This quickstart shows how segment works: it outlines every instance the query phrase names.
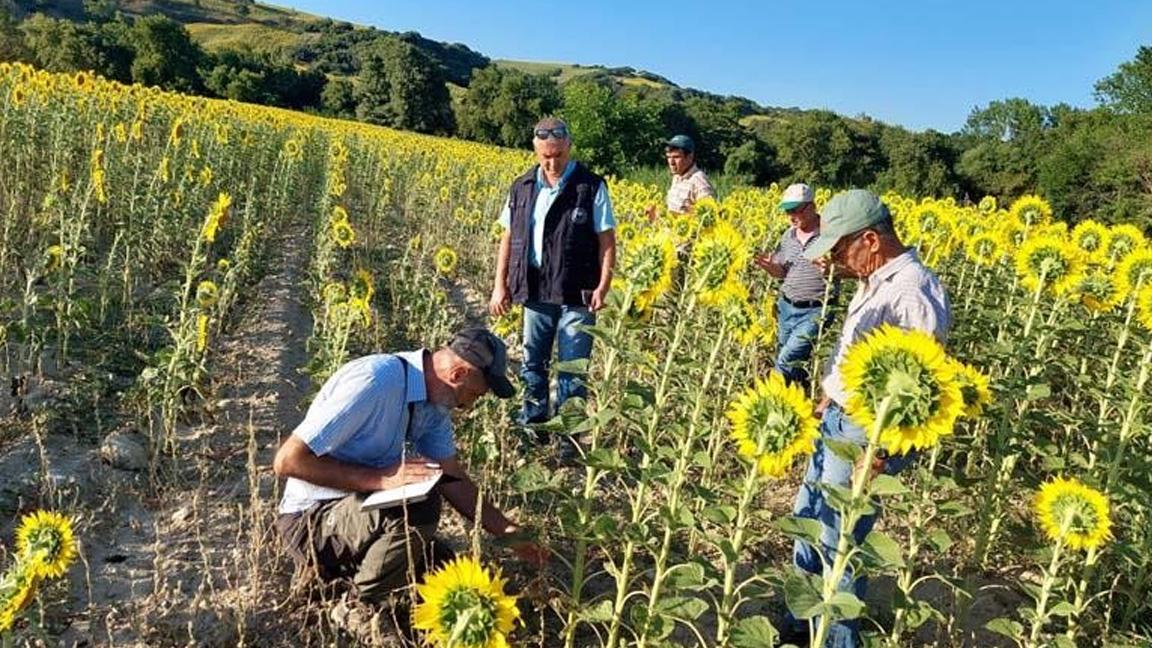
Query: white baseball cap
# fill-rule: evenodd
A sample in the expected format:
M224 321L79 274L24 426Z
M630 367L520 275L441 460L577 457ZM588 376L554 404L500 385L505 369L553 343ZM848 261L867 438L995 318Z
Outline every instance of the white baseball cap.
M785 211L793 210L803 204L807 203L814 202L814 192L809 185L802 183L796 183L787 187L784 191L781 198L780 208Z

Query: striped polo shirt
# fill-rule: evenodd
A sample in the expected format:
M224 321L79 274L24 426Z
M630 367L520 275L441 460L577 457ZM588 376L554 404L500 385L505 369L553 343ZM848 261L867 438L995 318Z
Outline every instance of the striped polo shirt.
M831 356L822 385L825 395L843 407L849 397L841 377L839 367L850 346L868 332L884 324L888 324L907 330L918 330L932 334L941 344L945 342L952 322L950 303L944 288L937 277L920 262L915 249L909 249L886 263L860 282L846 313L842 332L835 353Z
M772 261L785 267L786 273L779 291L791 301L824 301L826 286L825 273L816 265L802 256L802 252L815 241L819 233L819 227L805 243L800 243L795 226L790 226L783 235L776 249L771 256Z

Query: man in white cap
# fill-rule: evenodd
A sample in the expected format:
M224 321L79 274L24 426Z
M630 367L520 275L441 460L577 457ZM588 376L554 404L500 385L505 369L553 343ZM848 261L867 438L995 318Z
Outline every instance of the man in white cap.
M854 464L832 450L829 445L851 443L862 447L866 442L866 431L845 414L843 407L848 398L839 367L850 345L885 323L904 329L926 331L944 343L952 321L948 297L938 278L921 263L914 248L904 246L895 231L889 209L870 191L855 189L835 195L823 208L820 236L805 249L803 256L814 261L827 258L841 275L861 280L846 313L842 332L822 383L824 396L816 411L821 417L821 433L795 501L794 516L819 520L822 530L819 550L807 542L795 541L794 564L798 569L817 575L834 560L839 537L840 513L826 498L825 489L850 487ZM854 648L861 645L858 619L832 622L825 647ZM898 472L913 459L910 455L889 455L881 451L872 467L873 474ZM856 547L863 544L875 521L876 515L863 516L852 533ZM805 632L807 625L790 618L782 630L788 643L806 643L796 634ZM862 600L866 581L848 573L840 586Z
M822 322L827 322L828 303L836 296L838 286L835 280L829 291L827 272L802 255L815 242L820 232L820 216L816 211L813 188L803 182L788 186L782 196L780 207L788 216L792 223L771 255L758 254L754 263L776 278L782 279L777 300L778 347L774 368L781 373L788 382L806 386L809 378L808 363Z

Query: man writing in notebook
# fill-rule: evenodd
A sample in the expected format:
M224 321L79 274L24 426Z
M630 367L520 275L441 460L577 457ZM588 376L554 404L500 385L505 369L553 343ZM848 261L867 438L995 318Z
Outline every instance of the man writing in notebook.
M477 512L478 490L457 459L450 409L466 409L489 390L502 399L514 395L507 373L505 344L485 328L461 330L443 349L365 356L343 365L324 383L303 420L283 443L274 459L275 474L287 478L276 526L298 566L314 569L324 581L345 580L353 585L360 601L379 604L445 556L431 543L439 521L441 496L467 519L478 516L485 531L506 539L521 558L539 566L547 560L547 551L530 542L514 542L523 535L518 526L485 499ZM445 477L427 500L395 507L363 511L360 506L368 494L428 479L441 470Z

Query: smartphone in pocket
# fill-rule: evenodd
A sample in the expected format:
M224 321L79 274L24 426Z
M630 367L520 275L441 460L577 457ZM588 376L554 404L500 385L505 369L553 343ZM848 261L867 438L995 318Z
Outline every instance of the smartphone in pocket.
M580 291L581 295L581 301L584 306L590 306L593 290L585 290L583 289Z

